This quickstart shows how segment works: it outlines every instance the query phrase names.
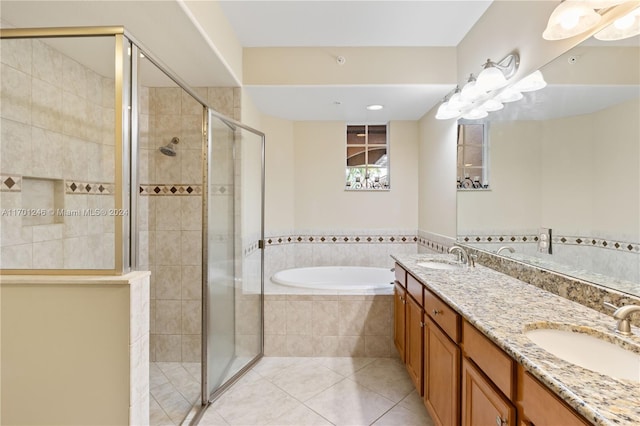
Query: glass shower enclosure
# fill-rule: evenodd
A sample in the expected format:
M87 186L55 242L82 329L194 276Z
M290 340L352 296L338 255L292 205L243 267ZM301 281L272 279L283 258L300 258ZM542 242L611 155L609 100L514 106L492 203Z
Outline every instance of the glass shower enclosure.
M149 363L180 363L192 376L194 386L180 390L188 407L208 404L263 355L263 262L264 134L240 122L240 88L203 87L191 88L122 27L80 27L70 28L2 29L2 186L2 205L47 212L32 218L2 217L2 273L53 275L119 275L134 270L151 270ZM46 241L35 233L48 231ZM28 134L30 144L19 139ZM90 212L114 212L99 216Z

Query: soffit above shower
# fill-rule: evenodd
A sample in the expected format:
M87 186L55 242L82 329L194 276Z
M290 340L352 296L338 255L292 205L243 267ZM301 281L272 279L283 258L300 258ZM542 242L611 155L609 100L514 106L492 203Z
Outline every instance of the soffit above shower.
M158 58L192 87L234 87L239 86L237 79L229 69L228 65L219 57L177 1L20 1L2 0L2 26L27 27L106 26L122 25ZM113 74L113 61L98 56L96 51L90 48L91 43L84 43L88 48L82 49L82 42L66 49L64 43L59 43L61 49L79 62L91 67L100 74L105 76ZM153 86L174 85L158 73L155 77L150 74L150 81L144 83Z

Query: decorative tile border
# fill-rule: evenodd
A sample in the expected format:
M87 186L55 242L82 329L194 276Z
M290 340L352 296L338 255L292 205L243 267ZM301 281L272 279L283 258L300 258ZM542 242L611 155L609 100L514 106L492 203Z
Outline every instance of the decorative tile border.
M418 244L423 247L436 252L442 253L446 253L451 245L446 245L439 242L434 241L424 237L420 236L418 239Z
M114 194L115 185L112 183L88 182L69 181L65 181L65 193L68 194L93 195L110 195Z
M139 186L139 195L158 196L170 196L174 195L179 196L187 196L191 195L195 196L202 195L203 188L201 184L147 184Z
M276 245L302 243L327 244L339 243L342 244L348 243L353 244L374 244L387 243L404 244L417 243L419 238L415 235L409 235L405 234L397 235L381 235L377 234L367 235L332 235L334 234L320 235L293 235L265 237L265 243L267 247Z
M595 236L574 236L554 235L552 238L552 244L570 246L584 246L608 249L632 253L640 253L640 243L634 242L627 242L619 240L603 238ZM467 235L458 237L458 242L471 243L537 243L538 239L538 235Z
M515 243L538 242L538 235L510 235L506 234L504 235L470 235L458 236L458 242L473 243Z
M22 177L13 175L0 175L0 192L20 192L22 188Z

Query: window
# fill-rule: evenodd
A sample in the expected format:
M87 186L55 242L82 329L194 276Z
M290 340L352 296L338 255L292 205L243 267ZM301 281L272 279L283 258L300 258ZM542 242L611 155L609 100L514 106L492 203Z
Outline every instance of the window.
M467 123L459 122L458 127L457 150L457 189L488 189L488 152L487 125L484 123Z
M346 135L346 190L383 190L390 189L388 167L388 148L387 125L348 125Z

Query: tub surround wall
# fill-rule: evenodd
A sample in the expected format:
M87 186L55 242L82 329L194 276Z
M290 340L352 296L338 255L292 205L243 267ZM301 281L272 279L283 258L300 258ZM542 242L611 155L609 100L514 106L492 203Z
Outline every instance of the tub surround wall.
M315 356L389 357L397 356L393 346L393 295L348 296L328 295L286 295L265 295L264 315L265 325L265 356Z
M1 423L15 425L44 424L127 424L136 425L149 424L149 272L133 272L123 276L3 276L0 282L1 302L2 346ZM33 406L34 395L38 400L36 410Z
M114 209L113 193L115 160L114 131L114 79L96 73L38 39L6 39L2 42L1 70L2 78L1 141L0 145L1 171L0 199L4 213L1 218L1 267L7 269L112 269L114 265L114 215L92 214L86 212ZM34 209L41 212L37 216L21 214L19 209Z

